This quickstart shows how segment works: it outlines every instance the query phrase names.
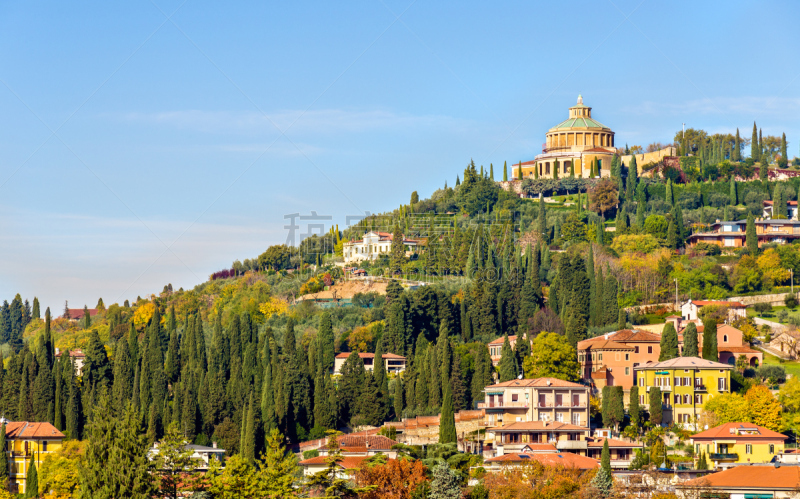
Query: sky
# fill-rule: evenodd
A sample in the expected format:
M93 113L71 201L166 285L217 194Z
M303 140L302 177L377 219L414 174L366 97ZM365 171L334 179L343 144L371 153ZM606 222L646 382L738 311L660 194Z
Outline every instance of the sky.
M107 305L159 292L167 283L188 289L206 280L209 274L289 240L287 215L327 217L344 228L348 218L395 209L416 190L423 199L447 182L451 187L470 159L501 174L503 162L527 161L540 152L547 129L564 120L580 92L595 118L615 131L617 145L670 142L682 125L749 137L755 120L766 134L786 133L790 155L800 155L800 43L797 36L798 2L657 2L653 0L564 2L441 2L397 0L342 2L217 2L194 0L154 0L150 2L95 2L7 1L0 4L0 299L37 297L58 316L67 300L72 308L95 305L101 296ZM299 219L300 235L316 230Z

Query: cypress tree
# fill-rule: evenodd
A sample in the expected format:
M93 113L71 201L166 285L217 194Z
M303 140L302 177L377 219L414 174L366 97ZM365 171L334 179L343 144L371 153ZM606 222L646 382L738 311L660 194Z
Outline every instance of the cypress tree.
M630 421L633 426L637 428L639 427L641 420L639 401L639 395L638 386L634 385L630 388L629 397L629 411Z
M559 177L559 167L560 167L559 163L557 159L555 159L553 165L553 179L558 179Z
M749 254L755 257L758 252L758 240L754 220L752 214L748 214L746 229L746 244L747 250Z
M762 129L759 128L758 140L759 154L762 165L768 165L770 157L768 159L765 149L763 139Z
M788 161L787 145L786 136L784 132L781 139L780 150L781 158Z
M661 336L659 362L676 358L679 356L678 349L678 338L676 330L671 322L667 322L664 327Z
M758 136L758 132L755 120L754 122L751 140L751 157L755 163L760 161L760 153Z
M649 393L649 404L650 422L656 424L661 424L662 420L662 396L660 387L651 387Z
M468 408L469 397L469 393L465 384L464 381L459 358L454 358L450 378L450 385L452 397L453 409L455 411L463 410Z
M35 460L36 452L31 452L31 459L28 468L25 487L25 498L34 498L38 497L38 473Z
M717 334L717 320L708 318L710 319L704 321L703 344L702 358L712 361L717 362L719 361L718 353Z
M9 463L7 453L5 452L6 446L6 426L4 422L0 428L0 449L2 449L2 452L0 452L0 483L5 482L9 477Z
M637 202L636 221L635 225L637 230L641 232L644 228L645 214L644 207L644 203L640 202Z
M255 453L256 445L255 436L256 428L253 391L250 392L248 407L246 413L244 439L240 447L242 455L248 462L253 463L255 459Z
M699 357L697 329L694 322L690 322L685 329L683 334L684 340L683 356L688 357Z
M626 328L627 322L627 315L625 310L623 309L619 309L618 317L617 322L617 329L619 330L623 330Z
M624 234L627 230L628 226L627 219L627 215L624 211L620 209L617 213L616 220L616 234Z
M668 224L667 239L667 245L669 248L674 250L678 248L679 242L676 225L673 220L670 220Z
M428 368L429 372L428 385L428 397L429 407L434 408L440 408L442 403L442 394L441 390L443 386L440 377L440 366L437 349L432 344L428 349Z
M507 167L507 163L508 162L504 161L503 174L503 180L504 182L508 181L508 174Z
M608 439L604 439L604 442L601 454L601 458L600 463L603 470L610 475L611 474L610 457L610 451L608 441Z
M443 404L440 418L439 433L439 444L455 443L457 439L456 429L453 406L453 397L451 389L448 383L445 387Z
M32 318L36 319L40 319L40 305L39 301L37 297L34 297L33 301ZM785 133L784 135L784 143L785 141Z
M604 323L606 325L613 325L619 316L619 308L617 299L618 287L618 283L616 278L612 273L609 266L607 264L606 277L604 285L604 294L603 303L605 316Z
M738 162L741 161L741 142L739 130L737 127L735 138L733 156L733 160Z
M70 379L68 391L69 401L67 408L66 429L70 438L80 440L82 433L82 415L83 411L81 401L81 392L75 384L74 376ZM72 369L74 369L74 361L71 361Z
M707 470L709 469L709 465L706 457L706 453L705 452L701 452L700 458L697 465L697 469L700 470Z
M548 242L548 233L547 226L546 209L543 197L542 199L539 200L538 223L538 231L541 236L543 241L546 243Z
M730 194L729 194L731 205L735 205L734 206L738 204L737 187L734 176L731 176L730 183Z
M675 201L673 191L673 185L671 179L667 179L666 190L666 202L671 206L675 204Z
M636 189L638 185L638 169L635 155L632 155L630 163L628 167L627 189L626 197L630 200L634 200L636 193Z
M395 414L396 420L400 421L402 419L404 407L403 400L403 382L401 377L397 376L395 380L395 385L393 401L393 406Z
M510 345L510 343L507 333L504 337L503 345L501 351L501 359L498 365L499 381L502 382L508 381L516 378L518 374L514 353Z

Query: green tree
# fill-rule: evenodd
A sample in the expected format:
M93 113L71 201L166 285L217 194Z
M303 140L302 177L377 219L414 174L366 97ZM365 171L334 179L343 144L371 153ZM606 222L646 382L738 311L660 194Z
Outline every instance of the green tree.
M719 362L717 338L717 320L708 317L704 324L702 358L712 361Z
M90 313L87 306L84 306L83 327L84 329L88 329L91 325L91 318Z
M32 453L30 462L28 468L26 479L25 490L25 498L35 498L39 496L38 491L38 473L35 458L36 453Z
M0 483L4 483L9 477L8 470L9 472L9 463L7 453L4 451L0 453ZM0 449L6 450L6 426L4 422L0 428Z
M40 313L40 305L39 301L37 297L34 297L33 304L32 314L32 318L36 319L40 319L41 314Z
M636 195L636 189L638 185L638 169L635 155L633 155L629 164L628 168L627 185L627 189L626 198L629 200L633 200Z
M504 161L503 174L503 180L504 182L508 181L508 176L507 163L508 162Z
M732 175L730 181L730 192L729 194L731 205L735 205L734 206L738 204L737 185L735 179Z
M390 253L390 271L392 275L398 274L402 274L402 266L405 261L405 250L404 246L403 235L398 224L396 224L393 231L393 235Z
M454 415L452 391L448 382L444 387L443 402L440 419L439 434L439 443L443 444L450 443L455 443L457 439L456 429Z
M608 439L604 439L603 448L601 452L601 468L605 470L609 474L611 473L610 456L610 451L608 443Z
M187 447L190 443L183 436L177 423L172 423L167 427L163 439L159 442L153 459L159 478L159 492L162 497L177 499L184 496L181 492L187 489L186 485L197 466L195 461L192 457L193 451Z
M311 497L337 498L337 497L354 498L358 497L359 493L369 490L369 488L354 488L350 479L341 475L339 463L344 459L337 441L337 433L333 432L329 435L327 447L328 456L325 460L327 465L324 469L310 476L306 481L306 487L309 491Z
M668 178L666 186L666 202L671 206L675 204L675 201L673 191L673 187L672 180Z
M629 395L629 413L631 425L632 425L638 429L641 423L641 418L639 402L639 395L638 386L635 385L631 387Z
M706 454L705 452L701 452L700 458L698 461L697 468L695 469L702 470L708 470L709 466L708 462L706 458Z
M738 127L737 128L735 138L733 155L732 156L732 160L737 162L741 161L741 144L740 133Z
M445 462L441 462L433 468L429 499L461 499L461 492L460 479L454 470L452 470Z
M756 162L760 161L760 153L757 127L755 122L754 122L752 135L751 140L751 152L750 156L753 161Z
M516 378L518 374L517 370L516 359L514 352L511 347L507 333L504 337L503 345L501 351L501 359L498 365L499 381L502 382L508 381Z
M678 339L677 333L672 322L667 322L664 327L661 336L659 362L676 358L679 356Z
M419 196L417 191L413 191L411 195L410 204L413 205L418 203L419 201Z
M624 402L623 398L624 396L622 386L612 386L610 392L611 398L608 405L609 418L616 430L624 420Z
M683 357L699 357L697 329L695 324L690 322L685 329L683 334L684 338L684 342Z
M662 396L660 387L651 387L649 393L649 406L650 422L654 424L660 425L662 421Z
M523 367L525 377L529 379L543 377L552 377L568 381L579 381L579 367L576 350L569 343L564 341L564 337L556 333L548 333L542 332L533 340L531 348L531 355L524 360Z
M297 460L292 453L288 452L283 444L284 438L277 429L272 429L266 440L266 448L260 468L265 497L271 499L288 499L298 497L297 491L293 485L297 471Z
M746 245L748 253L753 256L757 255L758 249L758 240L754 220L752 214L749 214L747 219L746 232Z
M539 203L538 218L538 233L541 235L542 239L545 243L549 241L549 233L547 227L547 222L546 209L545 204L543 199L540 199L538 205Z

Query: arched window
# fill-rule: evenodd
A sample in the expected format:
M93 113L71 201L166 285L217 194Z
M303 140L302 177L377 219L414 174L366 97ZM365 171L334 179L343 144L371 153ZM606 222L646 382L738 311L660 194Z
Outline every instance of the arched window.
M725 335L723 337L723 342L727 343L728 341L728 337L729 336Z

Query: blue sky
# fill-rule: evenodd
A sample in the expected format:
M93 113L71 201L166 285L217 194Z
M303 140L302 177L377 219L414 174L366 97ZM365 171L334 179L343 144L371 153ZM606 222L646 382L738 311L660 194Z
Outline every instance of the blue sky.
M791 155L800 153L800 73L796 2L725 3L632 1L461 3L410 1L276 3L157 0L153 2L3 2L0 13L0 298L10 299L18 292L60 312L66 299L72 307L93 306L101 295L107 304L157 292L167 283L190 289L211 273L286 240L284 214L317 212L343 224L345 217L396 208L416 189L423 198L461 172L470 159L485 165L531 159L541 148L546 129L563 120L580 92L598 120L615 130L618 145L670 141L682 123L714 132L739 130L748 137L754 120L769 134L787 133Z

